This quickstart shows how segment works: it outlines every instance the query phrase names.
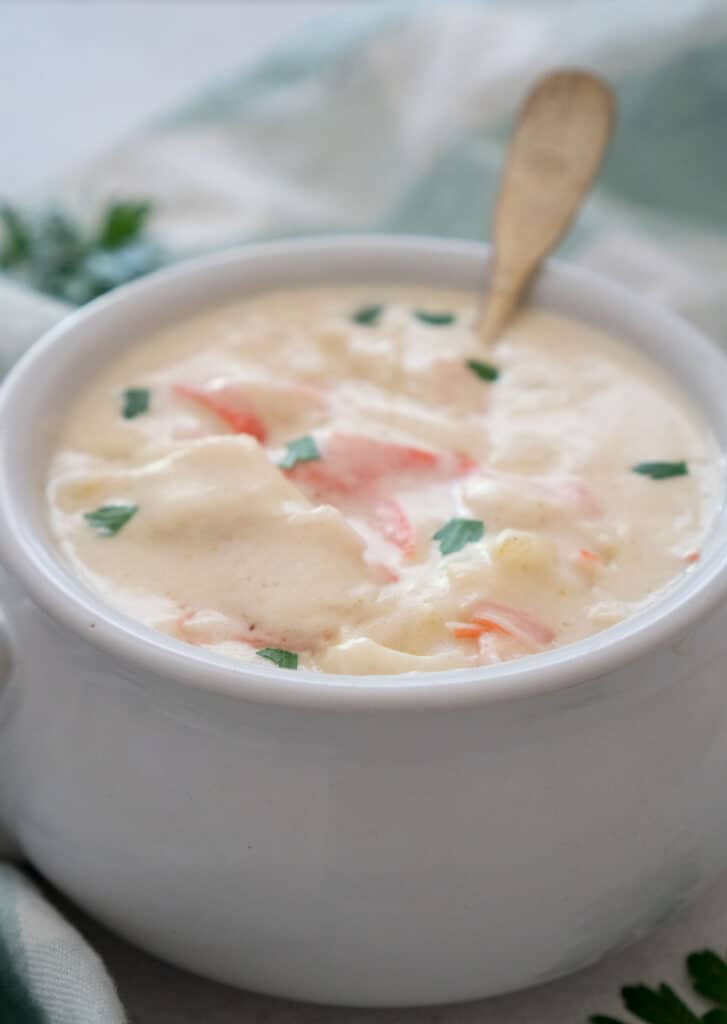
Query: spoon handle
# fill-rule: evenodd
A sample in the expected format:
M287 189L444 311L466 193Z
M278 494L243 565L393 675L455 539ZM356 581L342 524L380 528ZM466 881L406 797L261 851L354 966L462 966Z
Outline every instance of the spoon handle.
M510 147L497 198L493 229L494 267L480 322L480 332L485 342L493 342L514 310L525 286L544 257L562 237L578 209L601 162L613 129L615 114L615 101L612 91L604 81L588 72L577 70L560 70L545 76L529 94L522 108Z

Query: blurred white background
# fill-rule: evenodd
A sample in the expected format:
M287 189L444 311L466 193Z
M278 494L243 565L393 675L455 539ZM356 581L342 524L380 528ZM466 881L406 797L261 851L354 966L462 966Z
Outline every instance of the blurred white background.
M351 5L343 0L317 2L187 0L181 3L173 0L128 0L124 2L0 0L0 65L4 89L0 90L0 137L3 146L0 167L0 196L13 199L40 187L88 157L104 149L135 127L193 93L207 81L231 72L248 63L319 15Z

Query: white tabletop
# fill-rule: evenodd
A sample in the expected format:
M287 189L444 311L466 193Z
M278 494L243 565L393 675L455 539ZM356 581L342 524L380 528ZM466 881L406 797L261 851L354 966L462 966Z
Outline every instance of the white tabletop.
M36 2L0 0L0 61L4 82L14 87L0 90L0 133L4 154L0 166L0 196L15 197L41 186L111 144L139 124L196 91L205 82L238 68L311 18L346 3L198 2ZM705 945L727 948L727 881L727 876L694 907L660 928L655 936L574 977L531 992L483 1003L436 1010L387 1011L333 1010L289 1004L210 983L161 964L111 936L71 910L70 914L106 961L135 1024L413 1024L531 1024L549 1021L568 1024L584 1021L589 1013L616 1011L619 986L630 981L667 981L679 985L684 955Z

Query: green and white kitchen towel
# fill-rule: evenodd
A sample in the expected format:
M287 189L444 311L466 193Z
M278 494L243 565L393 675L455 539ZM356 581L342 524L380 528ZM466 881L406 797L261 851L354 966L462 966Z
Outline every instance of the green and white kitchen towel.
M675 307L727 345L727 3L723 0L484 0L468 3L360 5L317 22L282 49L150 126L48 191L53 200L89 217L112 196L149 197L155 205L151 228L172 258L255 239L319 232L390 231L483 239L506 140L516 107L536 77L554 65L582 65L607 76L618 91L620 122L599 186L563 250L566 256L624 281L645 295ZM22 992L29 1008L1 1021L43 1021L52 1024L114 1024L124 1017L99 962L14 868L0 871L0 992ZM62 305L0 281L0 354L7 363L62 313Z
M0 1024L122 1024L126 1019L113 985L100 960L76 931L55 910L21 871L7 862L0 865Z

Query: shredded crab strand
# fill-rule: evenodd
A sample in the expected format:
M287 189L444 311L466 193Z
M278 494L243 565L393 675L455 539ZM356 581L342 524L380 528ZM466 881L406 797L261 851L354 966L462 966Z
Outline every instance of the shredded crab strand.
M215 390L195 387L183 383L174 386L174 393L181 397L194 402L210 411L229 426L235 433L253 436L262 444L267 440L267 431L261 419L246 399L237 392L233 395L228 389Z

